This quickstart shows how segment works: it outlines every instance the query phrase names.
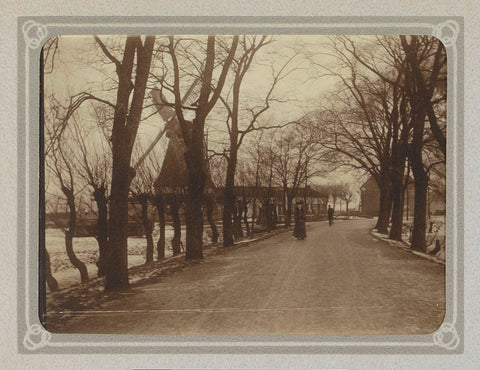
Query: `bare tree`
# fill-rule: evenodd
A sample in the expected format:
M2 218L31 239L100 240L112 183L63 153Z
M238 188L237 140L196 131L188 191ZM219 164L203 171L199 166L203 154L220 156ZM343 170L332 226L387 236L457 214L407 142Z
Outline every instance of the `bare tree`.
M260 154L261 152L260 167L260 179L267 179L259 182L264 184L263 197L261 217L266 225L267 232L271 232L274 227L273 220L274 205L272 202L274 179L275 149L274 134L270 134L265 142L261 147Z
M59 291L58 290L59 288L57 280L54 277L51 270L51 266L50 257L48 251L45 247L46 258L45 267L45 275L47 284L51 292Z
M330 184L331 193L330 195L332 200L333 206L333 208L335 208L337 203L337 201L342 199L344 189L343 188L342 184L336 183L332 183L334 184Z
M118 79L117 96L114 111L113 125L111 138L112 146L112 177L109 216L109 239L105 269L105 287L106 291L126 289L129 285L128 276L127 246L128 230L128 199L130 184L134 176L131 165L131 155L142 113L147 82L149 75L155 39L155 36L146 36L143 41L141 36L130 36L126 37L121 60L114 56L101 39L95 35L95 40L104 54L115 66Z
M326 213L329 200L331 196L331 188L329 184L325 184L321 185L312 185L313 190L315 190L319 195L319 199L322 201L319 205L318 213Z
M165 216L165 202L164 195L156 191L153 195L151 199L152 204L154 205L157 211L159 222L159 238L157 242L157 260L161 260L161 259L165 258L165 227L166 223Z
M411 114L411 120L413 128L412 139L408 147L408 155L415 181L415 201L414 224L411 245L413 249L424 251L426 247L425 239L428 183L428 174L424 165L423 156L425 121L425 116L429 117L430 126L441 150L445 155L445 139L438 125L433 107L432 99L438 87L438 80L442 65L441 61L445 59L444 55L445 51L443 47L439 42L428 37L411 36L409 41L406 36L401 36L401 41L408 65L405 90L409 98ZM426 62L430 68L424 71L422 67ZM429 55L429 51L435 48L433 56Z
M144 231L147 243L146 254L146 263L152 263L153 261L154 252L153 231L155 218L150 208L150 204L154 197L155 192L154 187L155 180L160 172L160 166L156 158L158 157L152 152L137 168L136 175L131 184L131 192L134 198L140 204L140 218ZM158 211L158 199L156 199L157 213Z
M92 132L78 122L77 116L72 116L71 125L74 132L74 138L78 145L77 153L75 153L75 166L79 175L91 189L97 208L97 218L96 233L95 237L99 247L99 258L97 262L98 272L96 272L100 278L105 275L104 267L105 263L108 244L108 210L109 190L111 167L111 151L108 142L97 135L89 141L91 137L87 131ZM97 126L102 127L107 118L102 115L103 111L100 109L95 111L97 120ZM93 130L94 134L98 133L98 130Z
M68 220L67 225L64 230L65 238L65 244L67 255L71 263L79 270L81 281L83 284L89 280L87 268L83 262L77 258L73 248L73 240L77 223L76 196L79 191L83 190L83 188L78 189L79 182L76 176L75 170L72 164L73 152L65 137L65 130L60 135L55 126L62 123L55 120L48 120L49 124L45 124L45 138L47 145L50 149L46 157L45 164L57 181L61 191L65 197L68 208Z
M157 203L157 206L161 206L168 205L174 231L173 237L171 241L172 245L173 255L181 254L181 228L180 209L185 200L185 196L188 178L186 166L183 158L185 149L178 132L180 129L178 124L174 125L167 125L166 134L169 141L159 173L154 185L158 199L162 201L162 205ZM163 227L161 227L161 232L163 231Z
M231 102L228 96L225 98L219 97L226 108L228 114L227 119L227 124L229 139L229 149L223 153L227 159L227 166L224 197L223 212L223 245L228 246L233 245L234 239L235 228L232 228L232 215L236 226L236 234L241 237L242 231L238 226L243 210L243 202L236 202L236 196L234 192L236 168L237 164L238 153L246 135L252 131L282 127L284 125L277 125L261 126L258 121L261 115L269 109L273 101L279 101L272 96L275 87L278 83L290 74L294 70L286 71L288 65L296 55L291 56L277 72L272 68L272 81L269 88L266 93L263 104L256 107L247 109L249 115L248 118L241 117L241 86L244 78L252 64L255 56L260 49L272 42L272 38L265 36L243 36L240 45L241 52L233 60L232 67L234 71Z
M205 145L206 163L207 179L210 190L204 197L204 204L206 212L207 220L210 226L211 232L211 241L214 243L218 243L219 233L214 217L215 211L217 204L216 189L216 185L212 178L212 172L213 166L210 164L215 155L213 156L208 155L209 151L208 146L209 141L208 138L208 129L205 138ZM216 176L218 172L218 168L215 174Z
M248 219L249 215L249 208L251 208L250 216L254 219L254 207L256 201L257 189L255 186L256 180L255 166L251 164L246 157L237 166L236 182L238 189L237 196L241 197L241 206L243 213L240 217L240 225L243 219L243 222L245 227L246 235L248 236L252 235L252 225L250 224Z
M51 38L44 46L41 51L40 64L40 137L42 137L45 130L45 111L44 75L48 71L44 68L45 62L45 58L48 60L49 52L53 50L51 54L52 65L53 63L54 57L53 57L56 52L58 41L56 38ZM41 227L39 236L41 241L39 254L40 260L40 271L44 268L46 282L51 292L58 291L58 283L51 271L50 257L45 244L45 228L46 227ZM39 174L39 181L40 185L39 194L40 208L43 204L44 210L46 209L46 199L45 195L47 190L47 186L45 183L45 165L40 165ZM40 312L46 312L45 289L44 284L41 284L39 294L40 298L39 303L41 307ZM45 140L40 140L40 153L45 155L44 149L45 145ZM45 218L40 218L43 222L45 226Z
M353 192L349 183L342 183L341 185L342 189L341 196L340 196L343 201L344 199L346 206L346 214L348 217L349 209L349 204L353 199Z
M343 48L343 56L347 56L384 82L396 88L402 97L399 104L400 116L403 111L402 126L408 120L408 141L407 154L415 180L415 206L414 229L412 240L412 248L420 250L425 249L426 198L428 178L422 158L425 138L425 119L428 117L430 131L438 144L440 150L445 154L445 126L441 127L439 117L445 102L446 59L444 47L434 38L427 36L376 37L376 44L385 54L379 58L377 54L370 52L361 52L354 42L349 38L345 37L340 38ZM390 237L399 238L399 227L392 227L396 232ZM385 72L395 67L398 73L393 75ZM400 217L398 215L392 219L398 226Z
M253 160L254 164L253 168L251 173L254 179L254 188L252 194L253 199L252 202L252 214L250 230L250 238L253 238L255 230L255 224L258 216L257 211L257 198L259 193L260 179L261 162L262 154L262 140L264 135L264 131L260 131L258 136L254 138L252 146L254 150L249 152L249 157Z
M171 242L172 244L173 256L178 255L182 253L181 240L181 228L180 209L182 205L184 197L179 194L168 194L166 197L166 201L169 206L171 219L172 219L172 226L174 230L174 234Z
M301 186L305 184L308 178L319 174L319 170L314 166L320 162L321 152L321 146L318 137L309 125L308 119L304 119L293 128L284 129L279 133L274 140L274 159L273 157L275 174L283 189L285 204L285 227L289 227L291 222L292 210L292 202L297 195Z
M149 36L143 38L139 36L130 36L125 38L124 46L113 51L96 35L94 39L104 57L115 66L116 79L108 79L113 85L108 87L117 92L117 100L114 104L87 91L81 92L71 96L61 125L57 125L55 135L61 136L73 114L87 101L98 101L113 109L113 126L109 138L112 144L112 176L108 244L104 266L106 278L105 289L110 290L123 289L128 287L127 240L128 204L128 194L130 182L134 174L130 167L131 152L140 120L142 110L146 84L150 68L153 46L155 37ZM50 149L47 145L45 150L48 154Z
M168 48L172 61L174 78L172 88L175 100L174 108L179 122L183 141L186 147L185 160L188 171L188 188L186 200L186 259L199 259L203 258L202 246L203 222L202 205L204 201L204 189L206 181L204 142L205 129L205 120L219 98L225 82L238 45L238 36L234 36L226 56L221 62L221 66L216 85L214 81L214 73L217 54L222 54L216 52L216 36L208 36L204 59L200 56L201 64L200 69L201 86L199 98L195 105L190 107L194 114L193 121L187 121L184 112L186 108L182 103L180 87L181 73L178 59L177 50L182 40L177 40L171 35Z
M380 190L379 216L376 228L382 233L388 233L388 227L392 210L392 198L394 201L394 220L398 221L398 216L403 208L403 198L399 197L399 191L404 177L406 154L406 146L410 127L405 118L405 96L401 88L405 75L405 57L399 50L399 43L390 37L376 39L377 53L365 53L369 58L367 63L362 61L367 58L356 48L356 44L348 37L338 37L332 40L333 50L342 69L341 73L327 67L330 74L339 78L342 84L341 91L332 99L343 104L343 112L324 113L333 124L330 128L333 144L327 144L347 160L340 159L340 163L369 172L375 180Z

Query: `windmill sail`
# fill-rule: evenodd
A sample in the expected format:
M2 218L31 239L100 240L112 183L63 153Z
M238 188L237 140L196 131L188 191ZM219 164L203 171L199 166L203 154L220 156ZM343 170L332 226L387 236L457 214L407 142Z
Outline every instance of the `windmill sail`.
M156 88L150 92L153 102L156 107L158 112L165 123L163 130L162 128L146 150L139 159L134 165L133 168L136 170L155 147L166 132L168 127L171 125L173 126L178 125L178 122L173 122L176 121L176 117L174 108L166 104L167 101L160 89ZM199 80L197 77L193 82L185 94L182 100L182 104L185 104L189 98L193 96L194 89L199 85Z
M156 89L151 92L152 98L163 120L167 120L164 131L169 140L165 156L160 173L155 183L155 187L160 191L172 193L182 193L187 185L187 168L185 162L184 153L186 152L186 148L180 133L179 124L173 108L168 106L165 98L160 90ZM192 105L198 97L201 86L199 79L196 79L192 84L182 99L182 104L187 104ZM212 190L213 184L206 161L204 170L207 175L206 188ZM174 113L170 116L171 110Z

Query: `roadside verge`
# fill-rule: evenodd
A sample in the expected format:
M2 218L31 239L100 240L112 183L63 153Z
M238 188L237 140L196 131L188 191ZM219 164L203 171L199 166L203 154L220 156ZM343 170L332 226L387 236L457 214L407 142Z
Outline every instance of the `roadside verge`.
M129 268L129 274L130 288L124 291L112 292L104 292L104 278L94 278L84 284L79 284L68 287L56 292L47 292L47 312L41 323L46 322L47 331L55 332L61 332L62 325L71 318L68 312L78 311L101 310L105 304L127 296L133 296L140 292L143 286L155 283L167 276L176 272L187 268L192 265L203 263L204 260L185 260L185 252L178 255L148 264L140 265ZM259 241L267 239L283 233L290 232L293 228L280 228L269 233L258 234L254 239L243 239L228 247L221 247L221 242L211 243L203 248L204 258L217 255L224 255L237 249L251 245Z
M387 235L378 233L374 228L369 231L370 235L376 239L395 247L399 248L408 252L429 260L433 262L445 265L445 261L435 256L433 256L427 253L423 253L418 251L413 250L408 243L404 242L397 241L389 239Z

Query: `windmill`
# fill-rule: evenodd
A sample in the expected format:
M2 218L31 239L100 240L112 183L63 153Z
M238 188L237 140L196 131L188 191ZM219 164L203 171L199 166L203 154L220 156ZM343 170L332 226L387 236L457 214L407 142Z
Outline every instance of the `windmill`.
M160 89L153 89L150 94L160 116L166 122L164 127L157 135L137 163L141 163L152 150L164 135L169 139L168 145L159 175L156 180L154 186L157 192L164 195L167 202L170 206L172 219L176 232L172 241L172 245L175 249L180 244L179 213L179 206L183 199L187 186L187 169L184 156L186 151L186 147L182 137L180 126L173 107L168 102ZM213 219L213 210L215 204L213 194L213 184L207 162L206 161L204 170L207 176L205 202L208 220L212 230L212 240L217 242L218 236L218 232ZM194 105L199 95L201 87L200 80L196 78L185 94L182 100L182 105Z
M164 129L161 129L150 145L134 165L133 168L136 170L155 147L166 132L170 129L179 127L179 123L176 117L174 108L169 105L161 90L161 89L156 88L151 91L150 95L157 110L162 119L165 123ZM199 93L199 89L200 87L198 78L196 78L185 94L182 100L182 105L194 102L191 98L196 98ZM166 136L170 138L168 132Z

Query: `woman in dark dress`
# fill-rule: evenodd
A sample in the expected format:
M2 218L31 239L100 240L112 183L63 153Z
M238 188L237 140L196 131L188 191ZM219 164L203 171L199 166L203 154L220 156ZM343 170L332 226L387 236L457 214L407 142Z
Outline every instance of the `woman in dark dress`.
M297 201L297 204L295 210L295 222L293 236L297 238L298 239L302 239L306 238L305 217L305 212L302 201Z

